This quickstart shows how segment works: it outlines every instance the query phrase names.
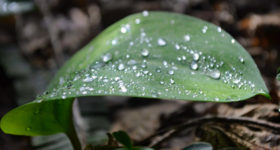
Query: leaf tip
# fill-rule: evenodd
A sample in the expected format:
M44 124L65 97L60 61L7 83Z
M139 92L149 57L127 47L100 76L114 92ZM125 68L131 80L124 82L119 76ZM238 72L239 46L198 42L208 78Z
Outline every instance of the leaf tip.
M269 93L268 91L264 91L262 92L261 92L257 95L261 95L269 99L270 101L272 98Z

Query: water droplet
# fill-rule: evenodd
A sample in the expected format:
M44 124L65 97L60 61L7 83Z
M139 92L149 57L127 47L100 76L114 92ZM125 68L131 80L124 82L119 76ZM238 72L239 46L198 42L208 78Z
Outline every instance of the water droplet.
M111 44L114 45L116 45L118 41L115 39L113 40L112 40Z
M166 46L167 43L164 39L160 38L159 38L157 42L159 46Z
M176 83L175 82L171 77L170 82L172 84Z
M149 56L149 51L147 49L143 49L141 53L142 56L145 57Z
M206 27L205 25L202 30L202 33L206 33L208 29L207 25Z
M168 74L173 75L174 74L174 70L170 70L169 69Z
M198 69L198 65L197 62L193 61L191 64L191 69L193 70L197 70Z
M160 68L156 68L156 72L159 73L161 72L161 69Z
M145 10L142 12L143 17L144 16L145 17L149 15L149 12Z
M118 70L119 70L121 71L125 69L124 63L123 65L122 63L118 65Z
M102 61L106 63L110 61L112 58L112 54L108 53L102 56Z
M128 61L127 64L129 65L133 65L137 64L136 60L132 59Z
M63 77L60 77L59 80L59 84L61 85L65 83L63 82L65 82Z
M62 99L66 99L66 95L62 95L61 99L62 97Z
M239 57L239 60L243 65L245 61L243 57Z
M200 57L201 56L197 53L194 53L193 55L193 59L194 61L198 61Z
M190 42L190 35L188 34L184 36L184 40L188 42L189 40Z
M138 18L136 18L135 21L136 24L140 24L141 22L142 21Z
M221 27L218 27L217 30L219 32L223 31L222 30Z
M121 27L120 31L122 32L120 33L126 33L127 31L126 27L122 26L124 27Z
M241 80L239 77L238 79L234 79L233 82L234 84L238 84Z
M124 93L127 92L127 88L123 85L120 85L120 91Z
M130 31L130 24L127 24L121 27L121 33L126 33Z
M217 80L220 79L221 74L219 70L213 70L215 71L211 71L209 74L210 77Z
M167 61L163 61L163 64L166 69L168 66L168 65Z
M231 43L234 44L235 42L234 38L233 40L232 38Z
M176 44L175 43L175 48L176 50L180 50L180 45Z
M180 61L183 59L181 57L177 57L177 60Z

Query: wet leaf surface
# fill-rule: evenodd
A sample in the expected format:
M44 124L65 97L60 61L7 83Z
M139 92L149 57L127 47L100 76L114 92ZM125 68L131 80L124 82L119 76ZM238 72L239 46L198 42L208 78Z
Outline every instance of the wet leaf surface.
M226 102L243 100L259 94L268 96L268 91L252 58L233 38L219 27L201 20L191 17L173 13L155 12L144 11L143 13L129 16L111 26L86 46L64 65L51 83L47 91L35 101L15 109L6 115L1 121L1 128L7 133L26 135L46 135L61 132L65 132L69 120L65 120L70 113L69 109L71 105L62 106L69 98L85 96L99 96L106 95L129 96L151 98L175 99L201 101ZM53 109L50 113L47 104L55 106L59 102L61 107ZM42 108L38 114L34 116L37 107ZM45 121L49 119L48 114L55 118ZM40 126L43 120L46 126Z

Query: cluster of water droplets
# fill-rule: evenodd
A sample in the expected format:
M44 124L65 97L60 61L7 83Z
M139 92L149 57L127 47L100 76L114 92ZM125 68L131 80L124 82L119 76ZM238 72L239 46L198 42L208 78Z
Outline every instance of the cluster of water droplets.
M94 63L87 68L72 75L61 79L58 88L54 89L50 92L50 97L55 97L59 96L63 99L70 96L81 95L90 95L93 93L96 95L120 95L124 93L149 97L183 98L187 95L202 100L213 100L220 101L219 97L209 97L209 92L199 88L200 86L196 84L189 85L185 85L184 78L197 78L196 75L203 76L208 80L212 80L214 84L216 80L220 80L225 84L232 88L236 88L248 90L253 90L255 86L252 82L242 78L243 72L233 67L227 68L224 62L221 58L217 58L208 53L198 49L192 48L188 44L195 40L190 33L184 33L179 42L167 40L167 37L161 37L155 38L149 35L144 28L140 28L138 36L133 38L125 36L133 29L134 25L141 25L142 21L140 17L133 20L133 23L120 25L120 31L124 37L116 37L106 42L111 44L112 48L118 45L119 41L130 39L126 49L112 51L104 53L99 60ZM206 25L201 28L201 34L206 34L211 28ZM242 65L246 63L243 57L240 56L236 58ZM144 11L141 17L149 17L149 11ZM215 31L220 34L224 34L219 26ZM234 38L228 43L235 44ZM171 26L177 22L171 20ZM167 53L173 54L170 57ZM190 76L186 75L190 72Z

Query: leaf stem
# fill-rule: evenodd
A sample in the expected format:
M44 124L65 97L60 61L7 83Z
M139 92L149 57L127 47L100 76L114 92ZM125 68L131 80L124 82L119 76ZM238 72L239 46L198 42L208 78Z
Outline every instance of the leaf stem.
M70 140L72 145L74 149L75 150L82 150L80 141L78 137L74 126L73 121L72 122L70 125L69 129L66 133L66 134Z

